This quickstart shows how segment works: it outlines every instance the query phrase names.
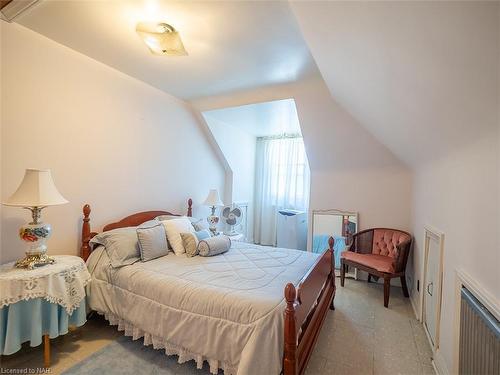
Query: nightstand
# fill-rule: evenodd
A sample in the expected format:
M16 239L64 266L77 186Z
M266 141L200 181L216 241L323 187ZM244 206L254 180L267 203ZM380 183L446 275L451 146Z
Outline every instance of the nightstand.
M55 263L35 268L33 270L14 268L14 262L6 264L0 266L0 355L8 355L17 352L21 347L22 343L29 341L32 347L37 346L44 342L44 363L46 367L50 367L50 339L68 333L68 326L82 326L86 321L85 287L90 280L90 275L82 258L74 256L54 256Z

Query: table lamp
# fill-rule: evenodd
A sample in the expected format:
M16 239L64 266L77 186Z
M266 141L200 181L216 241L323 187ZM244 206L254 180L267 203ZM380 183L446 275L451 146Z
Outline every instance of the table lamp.
M209 230L215 235L217 230L216 226L219 220L219 217L215 215L215 211L217 206L223 206L223 204L219 197L217 189L211 189L206 199L203 204L207 206L211 207L211 215L207 217L207 221L209 224Z
M13 195L3 204L9 206L16 206L31 210L32 216L32 222L24 225L20 228L19 233L20 238L27 243L26 256L16 262L15 267L32 269L37 266L53 263L54 259L46 255L47 249L46 241L49 237L52 230L50 224L41 222L41 213L42 209L48 206L64 204L68 202L59 192L55 186L52 178L50 170L26 169L24 177L20 185Z

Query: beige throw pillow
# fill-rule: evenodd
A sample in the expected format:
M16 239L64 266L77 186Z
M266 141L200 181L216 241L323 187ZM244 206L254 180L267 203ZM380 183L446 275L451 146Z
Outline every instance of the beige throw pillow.
M180 233L186 253L187 257L193 257L197 255L198 255L198 251L197 247L198 243L198 239L194 233Z

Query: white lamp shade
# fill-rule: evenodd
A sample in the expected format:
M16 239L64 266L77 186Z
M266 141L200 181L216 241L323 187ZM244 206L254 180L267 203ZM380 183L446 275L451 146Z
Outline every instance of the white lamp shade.
M217 189L211 189L206 199L203 204L207 206L223 206L223 204L221 200L220 199Z
M24 177L20 185L14 194L5 202L2 204L10 206L31 207L40 207L64 204L68 202L59 192L54 184L50 170L26 169Z

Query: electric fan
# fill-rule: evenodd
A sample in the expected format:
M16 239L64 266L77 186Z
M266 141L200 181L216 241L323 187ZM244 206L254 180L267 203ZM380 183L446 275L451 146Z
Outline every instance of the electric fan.
M229 231L225 230L223 234L230 235L234 235L239 233L235 229L241 222L243 218L243 213L240 207L234 205L223 207L221 217L222 222L226 225L226 228L229 227Z

